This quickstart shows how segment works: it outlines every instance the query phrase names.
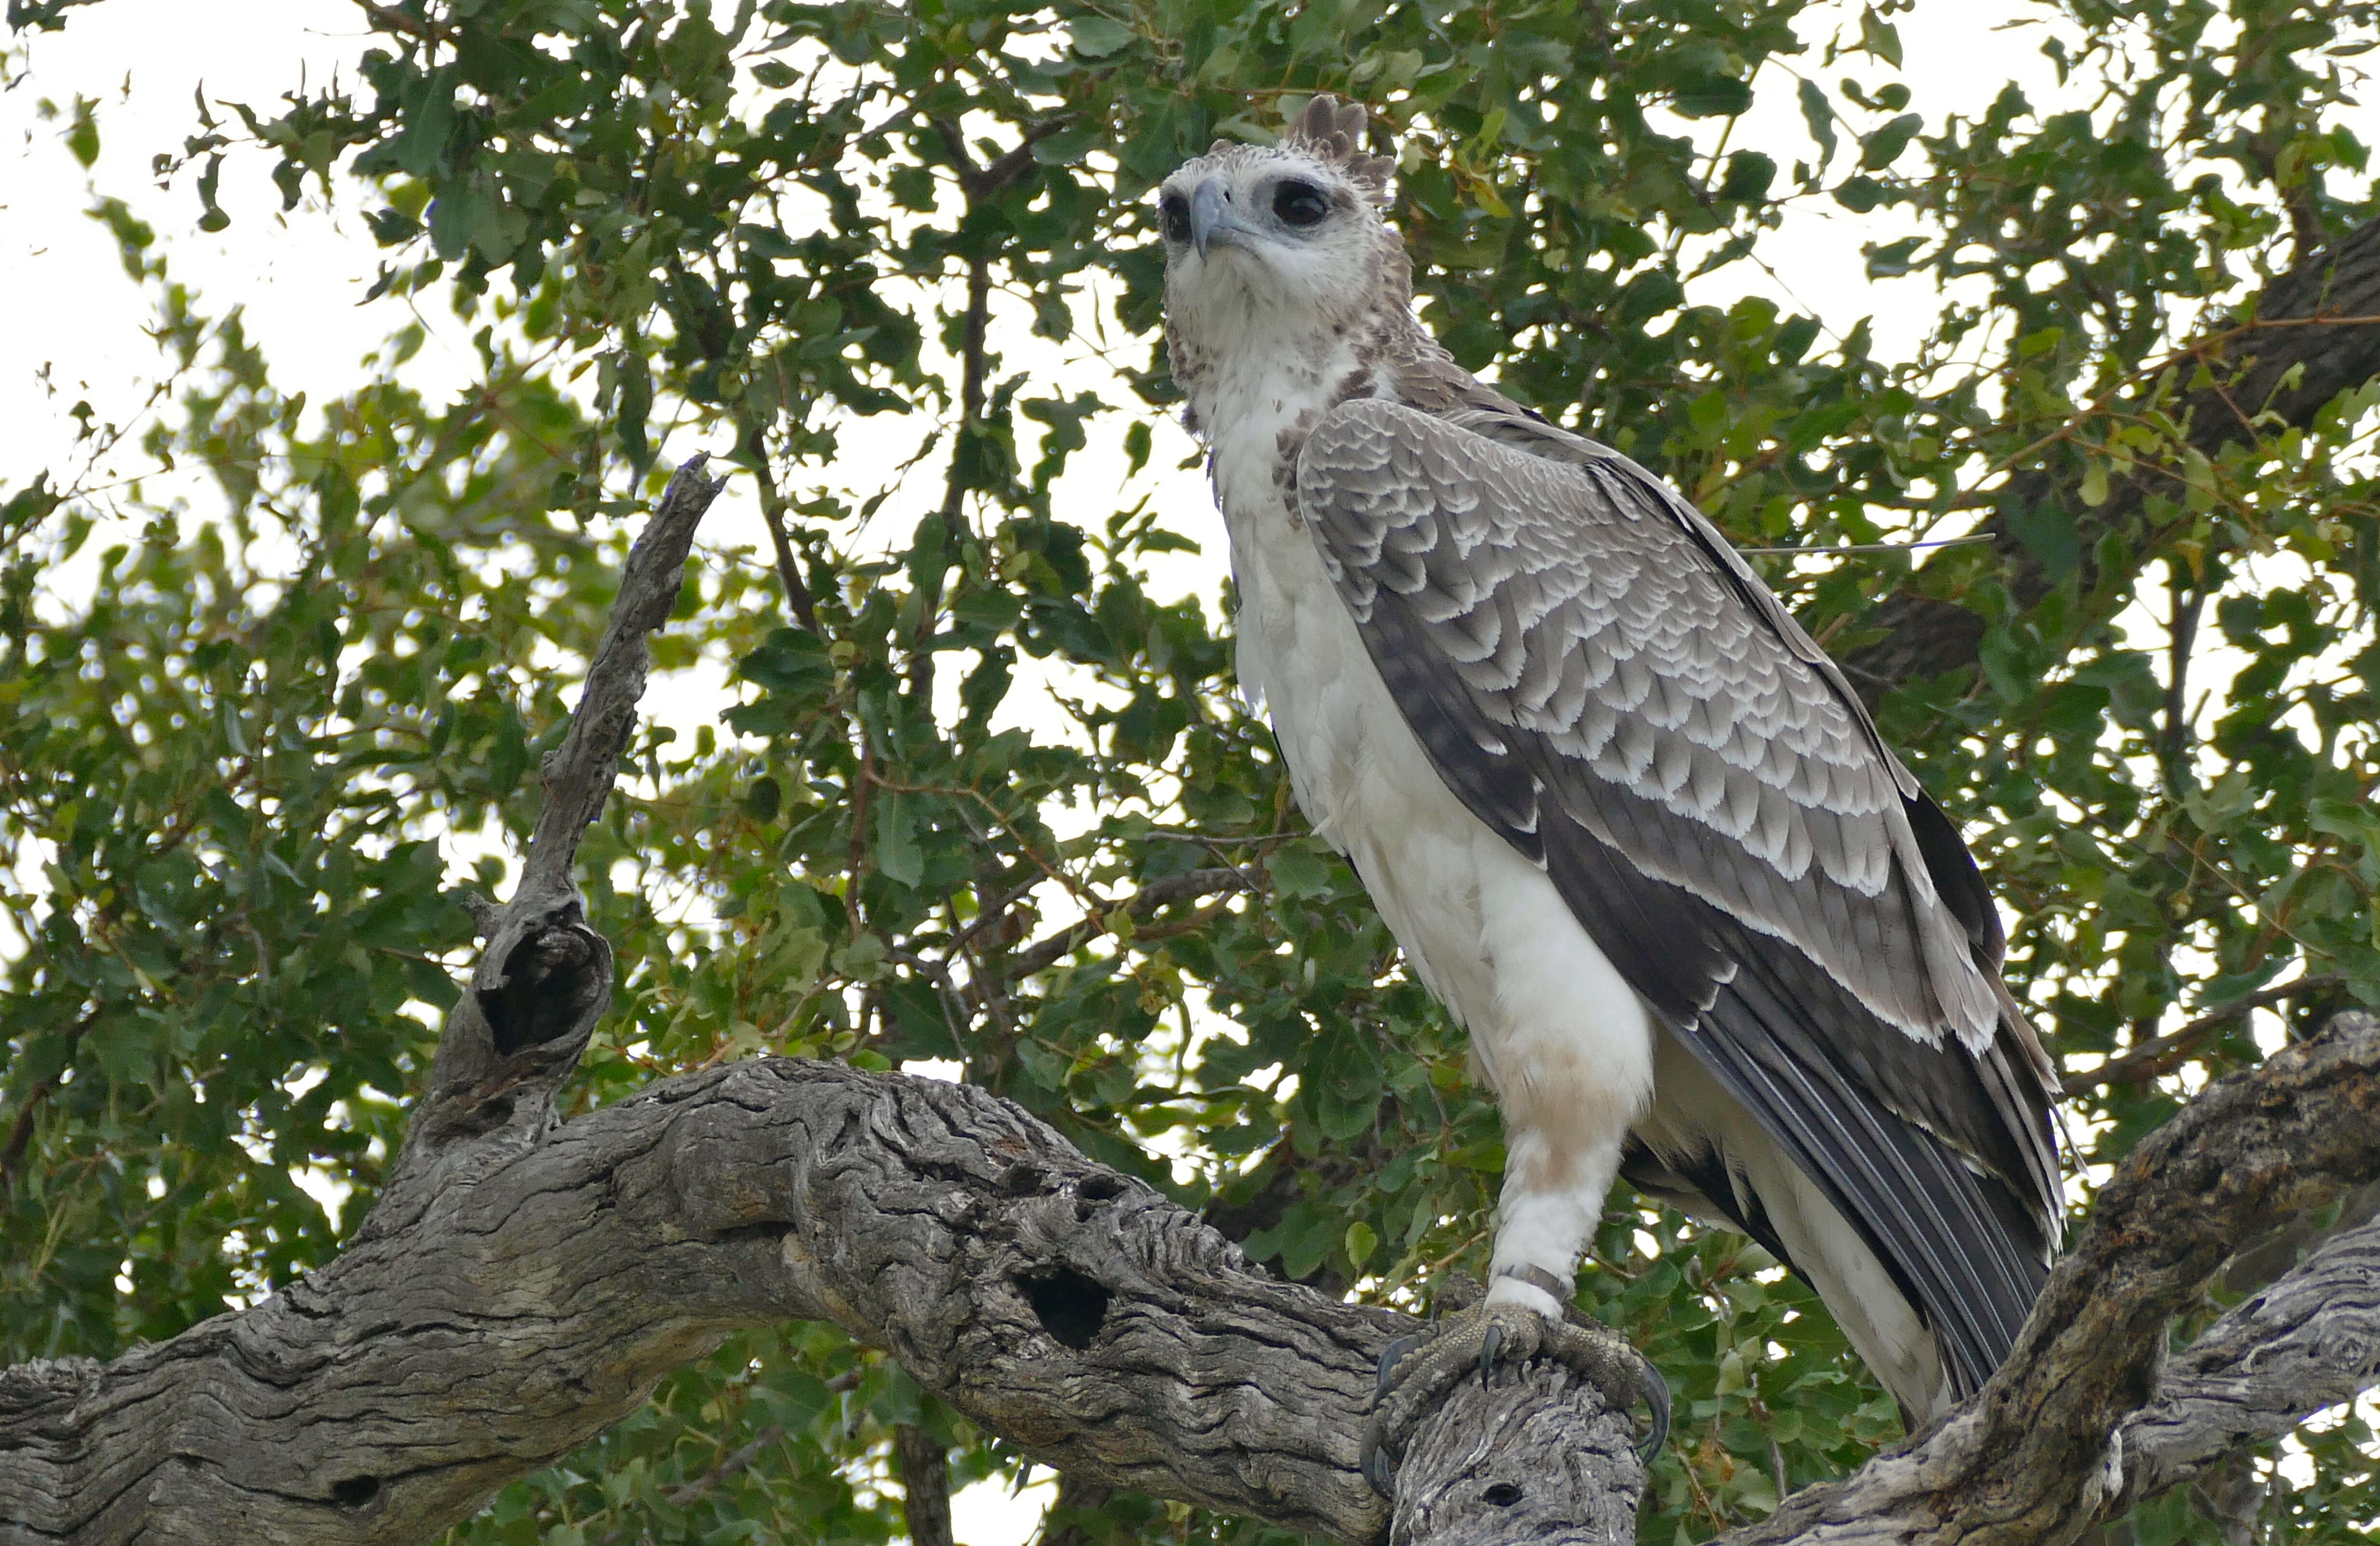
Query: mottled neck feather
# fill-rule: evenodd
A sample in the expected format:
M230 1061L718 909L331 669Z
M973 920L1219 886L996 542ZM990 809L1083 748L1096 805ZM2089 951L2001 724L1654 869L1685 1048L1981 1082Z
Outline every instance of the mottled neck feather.
M1412 311L1411 260L1395 232L1382 224L1363 281L1343 291L1339 303L1291 317L1260 309L1216 306L1211 296L1168 308L1168 339L1175 377L1189 399L1186 421L1193 432L1211 439L1231 433L1244 414L1270 415L1299 398L1277 442L1280 455L1292 460L1318 413L1356 398L1383 397L1536 454L1574 461L1585 445L1464 371Z

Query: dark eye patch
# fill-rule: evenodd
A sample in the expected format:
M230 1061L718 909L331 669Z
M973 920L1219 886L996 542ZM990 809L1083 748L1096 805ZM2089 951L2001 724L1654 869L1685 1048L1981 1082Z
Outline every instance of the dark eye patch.
M1187 242L1191 237L1191 232L1187 201L1178 194L1167 193L1161 197L1160 208L1162 234L1167 240L1177 243Z
M1308 182L1291 177L1278 184L1273 195L1272 209L1274 215L1284 224L1295 227L1308 227L1318 224L1329 215L1331 207L1322 189Z

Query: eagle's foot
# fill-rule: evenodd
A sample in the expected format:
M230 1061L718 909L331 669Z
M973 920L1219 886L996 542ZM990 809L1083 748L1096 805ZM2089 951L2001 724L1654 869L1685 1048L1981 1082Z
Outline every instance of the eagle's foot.
M1381 1355L1374 1409L1364 1438L1362 1464L1366 1479L1382 1497L1392 1497L1395 1469L1415 1423L1460 1381L1475 1373L1485 1385L1498 1363L1519 1364L1536 1357L1557 1359L1597 1388L1617 1410L1628 1411L1641 1401L1650 1410L1650 1430L1639 1446L1639 1455L1649 1462L1666 1441L1670 1402L1668 1384L1650 1361L1621 1334L1583 1317L1554 1321L1523 1304L1485 1304L1444 1321L1430 1333L1397 1339Z

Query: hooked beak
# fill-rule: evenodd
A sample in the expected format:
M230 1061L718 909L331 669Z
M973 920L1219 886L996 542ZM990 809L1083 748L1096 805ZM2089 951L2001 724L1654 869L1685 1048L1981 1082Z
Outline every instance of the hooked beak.
M1191 243L1203 261L1211 243L1246 246L1258 233L1237 221L1232 213L1227 188L1220 177L1204 180L1192 194L1190 204Z

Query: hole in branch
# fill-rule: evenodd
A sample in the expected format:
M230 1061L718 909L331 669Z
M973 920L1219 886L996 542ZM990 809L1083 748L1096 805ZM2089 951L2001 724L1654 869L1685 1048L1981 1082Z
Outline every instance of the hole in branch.
M377 1498L381 1490L381 1480L372 1475L346 1478L334 1484L330 1491L331 1502L342 1507L353 1509L366 1506Z
M1488 1505L1500 1508L1509 1508L1520 1503L1524 1495L1524 1489L1518 1485L1511 1482L1498 1482L1489 1486L1481 1495L1481 1501Z
M1087 1175L1078 1183L1077 1191L1081 1197L1094 1201L1108 1200L1121 1195L1125 1189L1125 1184L1122 1178L1111 1173L1100 1172Z
M1102 1325L1112 1295L1095 1280L1063 1266L1051 1272L1018 1280L1018 1284L1045 1331L1059 1344L1080 1352L1091 1346Z
M505 957L504 986L478 993L479 1006L488 1025L495 1051L503 1056L568 1037L608 989L608 956L600 939L573 919L550 925L518 942Z

